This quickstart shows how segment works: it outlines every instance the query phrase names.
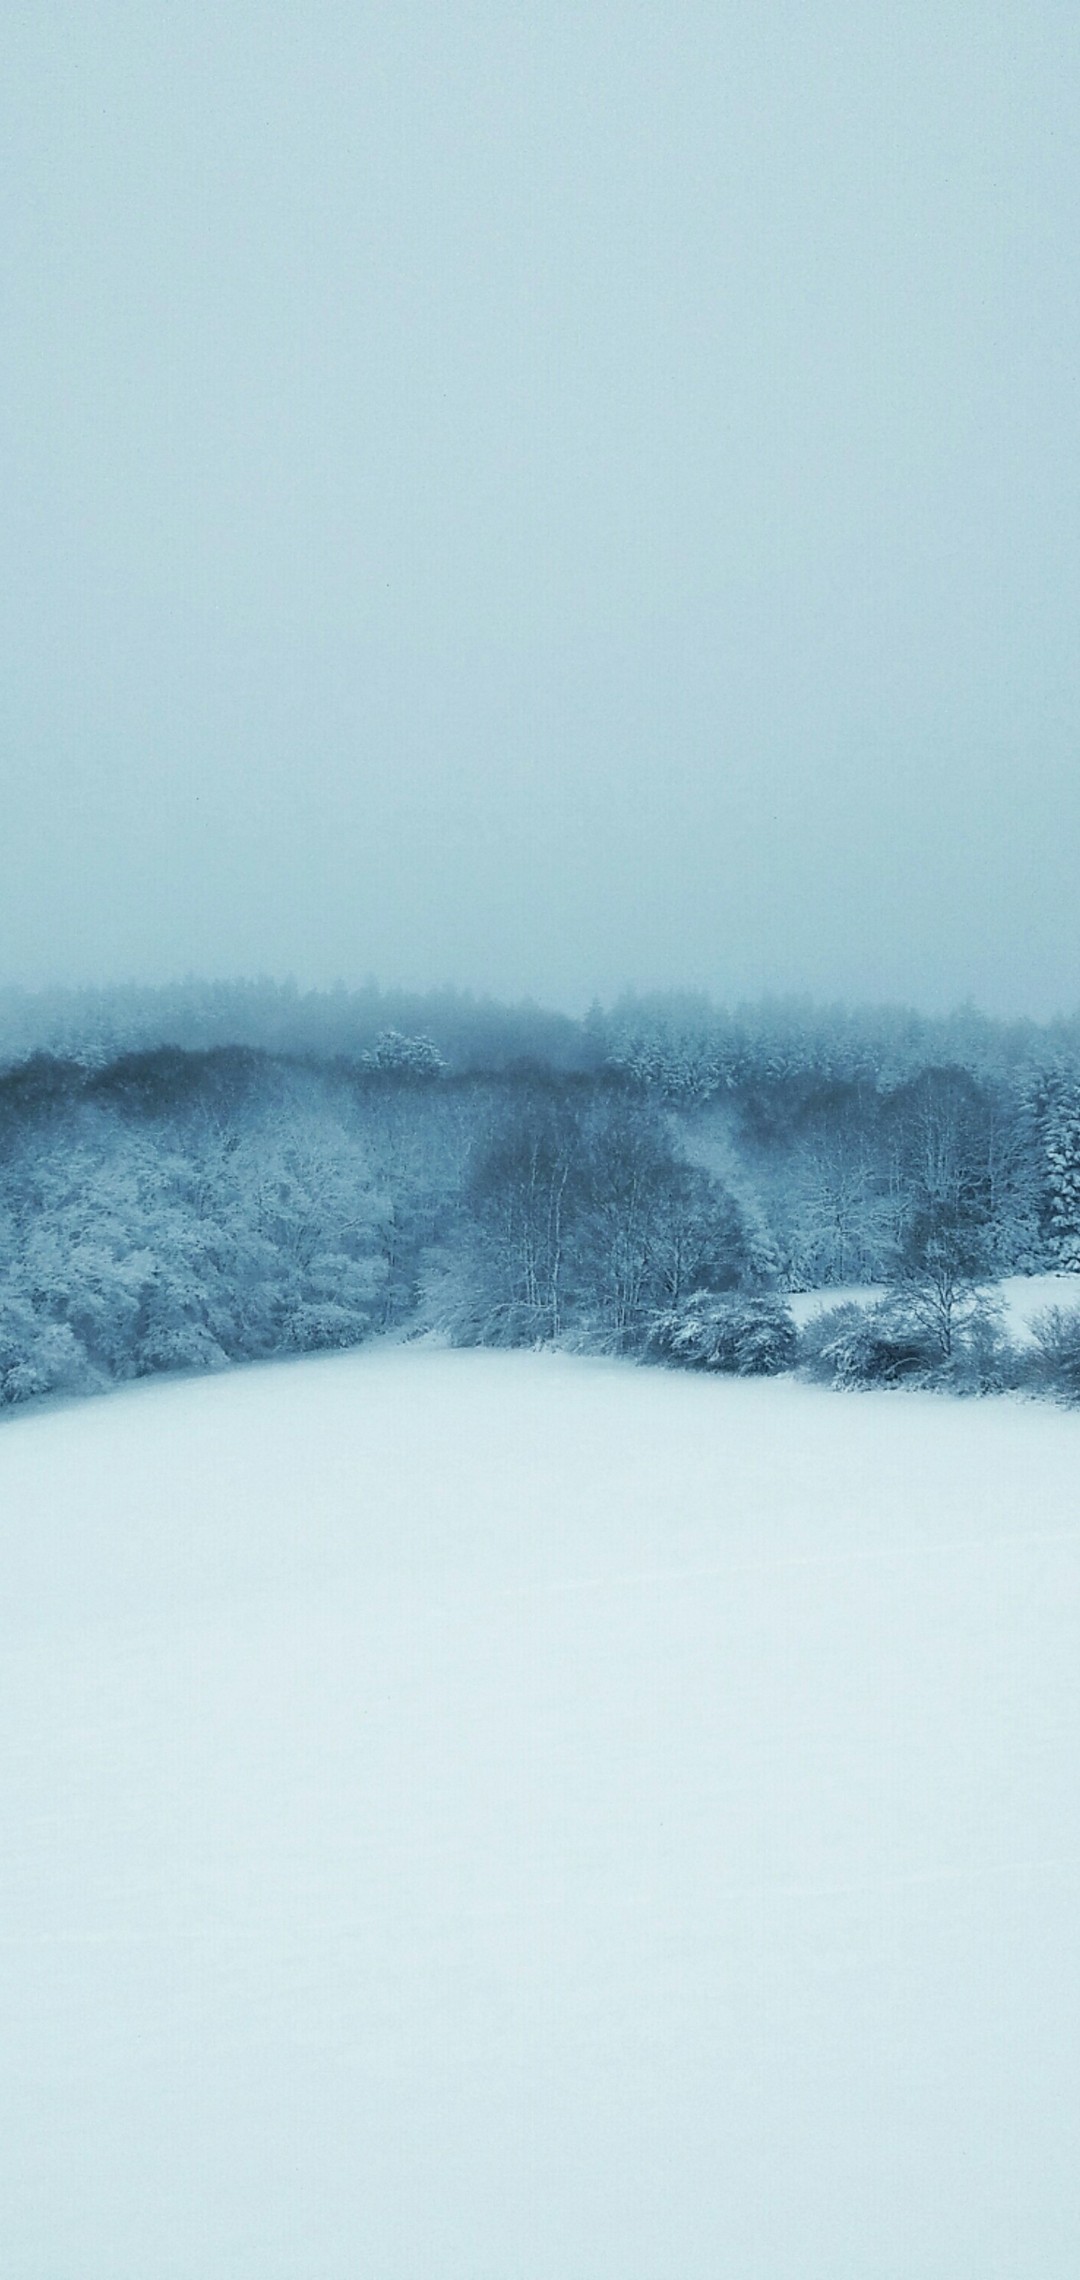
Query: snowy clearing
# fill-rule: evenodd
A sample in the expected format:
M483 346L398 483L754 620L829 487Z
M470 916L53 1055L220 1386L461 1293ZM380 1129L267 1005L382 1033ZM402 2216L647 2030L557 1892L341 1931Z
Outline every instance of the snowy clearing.
M553 1356L374 1351L126 1392L9 1421L0 1435L3 1906L1 2198L5 2280L932 2280L1071 2280L1080 2266L1080 1796L1080 1417L1036 1404L827 1393L790 1381L724 1382Z

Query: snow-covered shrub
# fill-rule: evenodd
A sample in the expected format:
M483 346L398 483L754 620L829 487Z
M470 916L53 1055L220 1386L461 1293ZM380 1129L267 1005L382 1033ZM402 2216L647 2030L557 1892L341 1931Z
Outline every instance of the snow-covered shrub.
M818 1313L806 1324L799 1339L798 1360L807 1375L822 1383L858 1389L907 1381L925 1382L937 1358L924 1326L915 1321L892 1301L872 1308L847 1302Z
M362 1343L368 1332L369 1325L366 1317L328 1299L313 1301L302 1301L291 1310L282 1324L279 1350L296 1353L349 1349Z
M459 1349L535 1347L550 1342L550 1325L545 1314L491 1286L484 1259L471 1245L453 1241L429 1246L420 1263L417 1300L409 1325L411 1336L437 1339Z
M935 1325L920 1306L903 1295L895 1295L872 1307L846 1302L811 1317L799 1339L799 1363L805 1374L819 1382L855 1389L902 1384L935 1386L966 1394L1002 1390L1018 1381L1020 1362L1004 1331L1000 1307L986 1299L971 1303L953 1325L951 1352L943 1356Z
M163 1372L188 1370L209 1371L225 1367L228 1357L210 1331L202 1323L181 1321L171 1324L160 1321L152 1323L139 1340L135 1366L138 1375L153 1375Z
M96 1378L84 1350L68 1324L40 1318L26 1300L9 1296L0 1305L0 1407L51 1394L92 1390L101 1381Z
M738 1293L722 1294L694 1292L680 1305L656 1315L651 1323L647 1352L677 1366L741 1375L774 1375L793 1366L798 1337L790 1309L779 1298Z
M1023 1359L1005 1331L1003 1309L999 1300L981 1294L959 1320L954 1333L952 1351L948 1363L938 1374L940 1383L961 1394L981 1394L1004 1391L1017 1386L1024 1377Z
M1080 1307L1067 1308L1051 1307L1035 1316L1031 1324L1033 1347L1030 1369L1031 1379L1039 1389L1073 1401L1080 1401Z

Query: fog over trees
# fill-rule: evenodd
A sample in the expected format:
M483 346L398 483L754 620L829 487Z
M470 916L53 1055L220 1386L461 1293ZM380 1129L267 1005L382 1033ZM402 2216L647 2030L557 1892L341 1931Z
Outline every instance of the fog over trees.
M1025 1358L1010 1349L992 1300L1000 1278L1054 1268L1080 1272L1080 1025L997 1024L970 1011L939 1021L892 1009L844 1010L772 1002L727 1013L700 999L626 1000L578 1019L441 992L427 998L189 983L171 990L5 996L0 1003L0 1399L9 1404L152 1374L356 1345L374 1334L438 1334L461 1344L559 1344L719 1370L806 1369L845 1384L904 1379L982 1389L1024 1381L1072 1393L1080 1348L1069 1312L1045 1321ZM843 1300L797 1338L785 1299L797 1291L874 1285L870 1302Z

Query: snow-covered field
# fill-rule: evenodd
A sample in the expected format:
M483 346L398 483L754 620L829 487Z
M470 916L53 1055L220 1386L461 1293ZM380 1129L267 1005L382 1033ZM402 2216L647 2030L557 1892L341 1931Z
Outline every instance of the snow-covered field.
M0 1433L0 1899L0 2271L12 2280L1076 2280L1080 2240L1080 1417L1035 1404L838 1395L789 1382L713 1382L599 1361L393 1350L151 1387L9 1421Z

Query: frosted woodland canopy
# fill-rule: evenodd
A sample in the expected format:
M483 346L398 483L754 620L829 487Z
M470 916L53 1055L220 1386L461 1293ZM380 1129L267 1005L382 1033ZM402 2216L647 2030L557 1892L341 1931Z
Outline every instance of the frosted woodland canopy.
M1000 1025L969 1012L938 1022L895 1011L839 1012L769 1004L730 1015L697 1000L628 1001L580 1020L444 994L422 999L189 984L176 990L0 1000L6 1071L0 1079L0 1396L7 1403L151 1373L355 1345L376 1333L434 1331L466 1345L561 1343L744 1372L802 1366L845 1383L906 1378L981 1388L1039 1380L1066 1394L1080 1390L1079 1317L1044 1322L1034 1349L1017 1357L993 1311L993 1286L1004 1276L1080 1267L1080 1025ZM787 1293L875 1285L874 1304L826 1316L797 1342Z

